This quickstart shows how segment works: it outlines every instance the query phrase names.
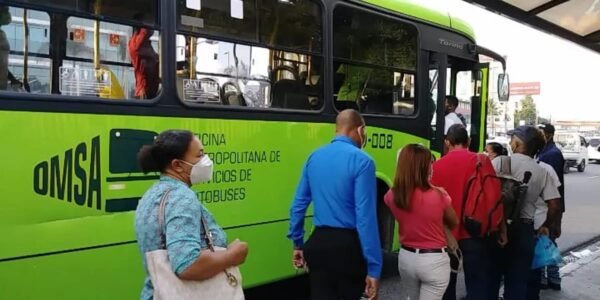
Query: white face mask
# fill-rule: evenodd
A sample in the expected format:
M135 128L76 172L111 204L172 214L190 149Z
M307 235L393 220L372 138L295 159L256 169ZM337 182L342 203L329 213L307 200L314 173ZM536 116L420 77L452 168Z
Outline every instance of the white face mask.
M181 161L193 167L190 174L190 183L193 185L200 183L209 181L212 179L213 169L213 164L212 160L207 156L209 155L204 155L200 161L196 164L192 164L183 160Z

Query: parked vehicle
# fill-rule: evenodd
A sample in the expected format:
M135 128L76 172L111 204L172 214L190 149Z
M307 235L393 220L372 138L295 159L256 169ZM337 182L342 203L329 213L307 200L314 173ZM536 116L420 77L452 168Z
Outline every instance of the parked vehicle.
M574 132L557 132L555 135L554 140L561 150L566 161L565 166L565 173L568 173L572 167L577 168L578 172L584 172L587 164L588 164L588 144L585 138L578 133Z
M591 162L592 160L597 163L600 163L600 136L596 136L588 139L588 151L589 161Z

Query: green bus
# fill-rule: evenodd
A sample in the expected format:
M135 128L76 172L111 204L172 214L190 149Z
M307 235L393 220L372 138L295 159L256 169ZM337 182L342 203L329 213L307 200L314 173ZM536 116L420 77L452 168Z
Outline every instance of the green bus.
M0 5L7 7L11 18L2 17L0 37L0 73L18 78L0 92L0 129L3 137L0 195L0 299L133 299L139 297L145 273L134 236L133 215L140 197L159 175L142 173L135 160L140 146L151 143L159 131L175 128L189 129L198 134L216 165L212 181L196 188L200 201L211 210L230 237L248 241L251 253L242 268L245 287L254 287L292 277L291 242L286 239L290 204L304 162L311 151L333 139L335 114L343 108L354 108L362 112L368 125L367 152L375 159L377 167L381 249L387 254L399 249L392 219L381 199L392 182L398 150L408 143L421 143L440 153L442 148L445 94L457 95L464 104L474 152L483 150L490 77L488 64L479 61L482 54L504 64L502 57L476 44L472 27L448 14L423 7L414 0L380 0L358 1L311 0L3 0ZM135 98L136 80L127 45L134 28L146 28L159 60L160 91L154 99ZM507 97L508 78L500 73L497 86L500 99Z

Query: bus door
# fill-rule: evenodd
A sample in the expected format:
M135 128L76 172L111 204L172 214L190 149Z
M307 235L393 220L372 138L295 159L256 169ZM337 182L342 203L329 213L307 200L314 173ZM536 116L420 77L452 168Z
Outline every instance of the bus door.
M489 63L480 63L475 65L472 76L473 95L471 99L471 125L470 132L471 142L470 149L471 151L480 152L484 150L487 136L486 130L487 126L486 122L487 118L487 107L489 84Z
M441 91L446 91L447 63L447 57L442 53L430 52L426 52L429 58L428 66L429 76L428 87L424 96L427 103L427 108L428 116L430 119L430 147L435 153L444 154L444 127L445 105L445 97L446 93Z
M452 95L458 98L458 106L456 112L466 125L469 135L471 139L470 150L477 152L483 151L485 145L486 129L486 105L488 94L488 79L489 65L486 63L480 64L453 58L449 58L446 83L446 95Z

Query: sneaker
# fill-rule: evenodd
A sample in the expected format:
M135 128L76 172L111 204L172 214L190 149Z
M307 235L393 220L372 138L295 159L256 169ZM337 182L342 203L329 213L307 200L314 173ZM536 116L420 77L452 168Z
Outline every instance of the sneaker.
M555 283L549 282L548 286L553 290L558 291L562 290L561 289L561 284L559 283Z

